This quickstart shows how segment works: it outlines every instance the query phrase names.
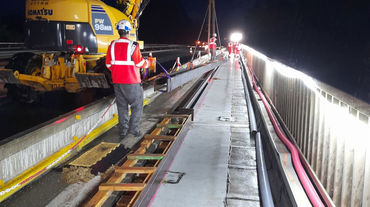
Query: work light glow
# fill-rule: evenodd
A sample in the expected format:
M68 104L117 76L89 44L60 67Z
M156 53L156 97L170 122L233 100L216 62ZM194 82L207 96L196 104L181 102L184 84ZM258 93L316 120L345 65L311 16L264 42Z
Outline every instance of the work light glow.
M233 42L239 42L242 38L243 37L241 33L237 32L233 33L232 33L230 37L230 40Z

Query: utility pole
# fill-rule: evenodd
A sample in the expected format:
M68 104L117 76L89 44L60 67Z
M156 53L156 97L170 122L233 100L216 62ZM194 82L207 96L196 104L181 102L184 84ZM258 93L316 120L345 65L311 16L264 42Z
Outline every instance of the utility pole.
M216 33L216 15L215 4L215 0L209 0L208 9L208 42L208 46L210 42L210 37L214 34ZM219 33L218 30L217 32Z
M211 22L211 17L213 12L212 11L212 7L213 9L212 4L212 0L209 0L208 9L208 34L207 38L208 42L208 47L210 42L210 38Z
M215 7L215 3L214 1L216 0L211 0L212 2L212 35L215 34L215 26L216 18Z

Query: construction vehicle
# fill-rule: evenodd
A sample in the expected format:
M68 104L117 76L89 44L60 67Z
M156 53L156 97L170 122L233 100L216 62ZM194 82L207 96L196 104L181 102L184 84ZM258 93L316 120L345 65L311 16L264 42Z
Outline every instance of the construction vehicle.
M19 98L32 102L38 92L45 92L61 89L74 93L83 90L83 88L109 88L109 80L107 80L107 71L104 65L104 59L109 45L112 40L120 38L115 25L121 20L126 18L132 25L132 29L130 32L130 39L135 41L137 40L138 18L150 0L116 0L117 8L112 7L99 0L26 0L26 33L25 46L30 49L34 49L43 52L37 53L20 53L13 56L10 60L5 69L0 69L0 80L6 83L9 90L8 94L15 95ZM141 49L143 48L143 42L138 41Z

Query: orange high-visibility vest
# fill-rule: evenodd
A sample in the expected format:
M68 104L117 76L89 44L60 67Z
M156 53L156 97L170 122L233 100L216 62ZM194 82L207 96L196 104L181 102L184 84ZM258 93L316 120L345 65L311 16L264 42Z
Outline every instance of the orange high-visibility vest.
M216 43L216 39L217 38L213 37L211 38L210 39L210 44L209 42L210 46L209 45L210 49L216 49L217 45Z
M126 84L133 84L141 82L140 73L140 68L148 68L148 64L147 60L143 58L140 52L139 46L137 43L126 38L120 38L120 39L112 41L108 49L106 59L106 65L109 70L111 70L113 83Z

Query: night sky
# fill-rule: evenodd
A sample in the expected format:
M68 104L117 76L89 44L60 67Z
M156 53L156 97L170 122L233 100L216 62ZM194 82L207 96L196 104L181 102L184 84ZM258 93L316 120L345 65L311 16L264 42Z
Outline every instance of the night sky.
M245 37L242 41L269 56L327 83L369 102L370 98L370 1L328 0L216 0L216 9L222 40L228 37L232 31L241 31ZM198 35L208 2L207 0L151 0L140 20L139 38L148 43L169 43L190 44L194 42ZM0 31L0 41L23 41L24 1L12 1L6 3L10 6L1 8ZM109 4L114 5L115 0L105 0ZM206 39L205 34L201 38Z

